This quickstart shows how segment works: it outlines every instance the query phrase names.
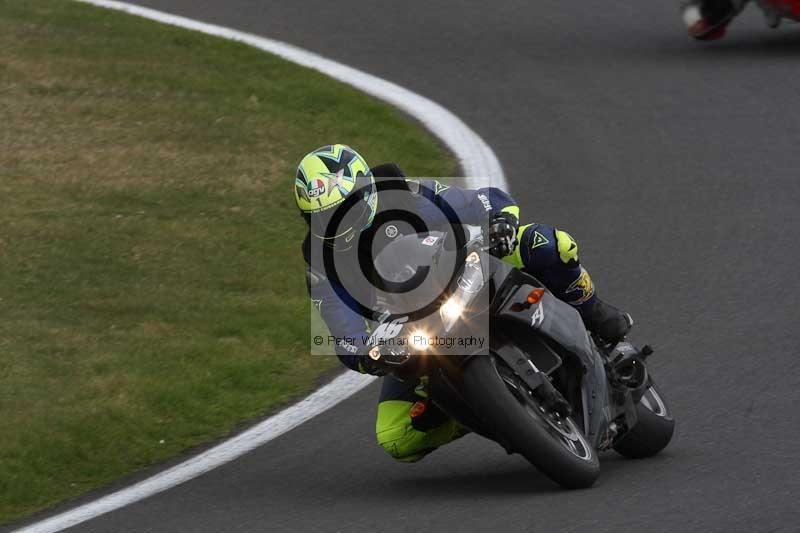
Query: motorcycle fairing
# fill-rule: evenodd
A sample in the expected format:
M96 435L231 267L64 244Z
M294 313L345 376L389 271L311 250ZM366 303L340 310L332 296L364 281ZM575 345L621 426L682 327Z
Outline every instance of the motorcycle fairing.
M517 271L510 273L506 283L513 283L513 287L503 287L498 293L508 293L497 309L495 317L499 320L526 327L554 341L567 351L578 357L583 365L584 375L581 384L583 400L584 426L587 438L595 445L600 444L607 430L612 415L607 409L609 398L608 385L602 358L591 340L578 311L546 291L536 304L527 305L527 296L537 287L533 284L524 281L539 283L526 274Z

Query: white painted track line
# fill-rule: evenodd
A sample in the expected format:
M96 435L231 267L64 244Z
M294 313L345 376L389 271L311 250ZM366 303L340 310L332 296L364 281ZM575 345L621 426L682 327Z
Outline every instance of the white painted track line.
M275 438L330 408L371 383L374 378L353 372L347 372L298 403L285 409L248 430L198 455L131 486L18 530L18 532L34 533L56 532L76 525L101 515L128 505L183 483L231 461Z

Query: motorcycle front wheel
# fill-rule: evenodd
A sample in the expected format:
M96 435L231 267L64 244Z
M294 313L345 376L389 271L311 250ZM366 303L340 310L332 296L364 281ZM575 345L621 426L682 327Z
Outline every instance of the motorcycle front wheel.
M571 417L564 417L548 409L524 381L498 356L493 354L486 356L475 356L465 367L463 377L464 391L475 412L499 442L510 451L522 455L538 469L558 484L569 489L585 488L591 486L599 476L600 468L597 453Z

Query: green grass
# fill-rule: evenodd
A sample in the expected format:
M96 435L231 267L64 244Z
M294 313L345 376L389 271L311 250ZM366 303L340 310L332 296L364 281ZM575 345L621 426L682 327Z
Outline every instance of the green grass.
M292 187L294 165L307 150L333 142L350 143L374 163L397 159L413 175L453 174L456 163L429 135L397 112L323 76L242 45L71 2L51 0L0 0L0 475L0 523L16 519L232 431L240 422L260 416L315 386L319 375L339 362L308 355L308 304L299 246L305 226L294 210Z

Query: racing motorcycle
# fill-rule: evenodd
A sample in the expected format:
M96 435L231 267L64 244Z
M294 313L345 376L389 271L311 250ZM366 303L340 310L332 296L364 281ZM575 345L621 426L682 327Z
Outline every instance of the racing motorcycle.
M612 449L629 458L651 457L668 445L676 424L662 394L644 364L653 351L649 346L637 347L625 341L611 346L588 333L577 310L552 295L540 281L489 254L480 234L452 240L446 231L402 236L384 248L373 261L383 290L392 297L379 298L380 322L373 334L375 358L380 350L404 350L410 357L395 372L402 378L403 366L413 364L425 368L430 401L470 430L500 444L509 453L519 453L553 481L568 489L590 487L600 474L598 451Z

